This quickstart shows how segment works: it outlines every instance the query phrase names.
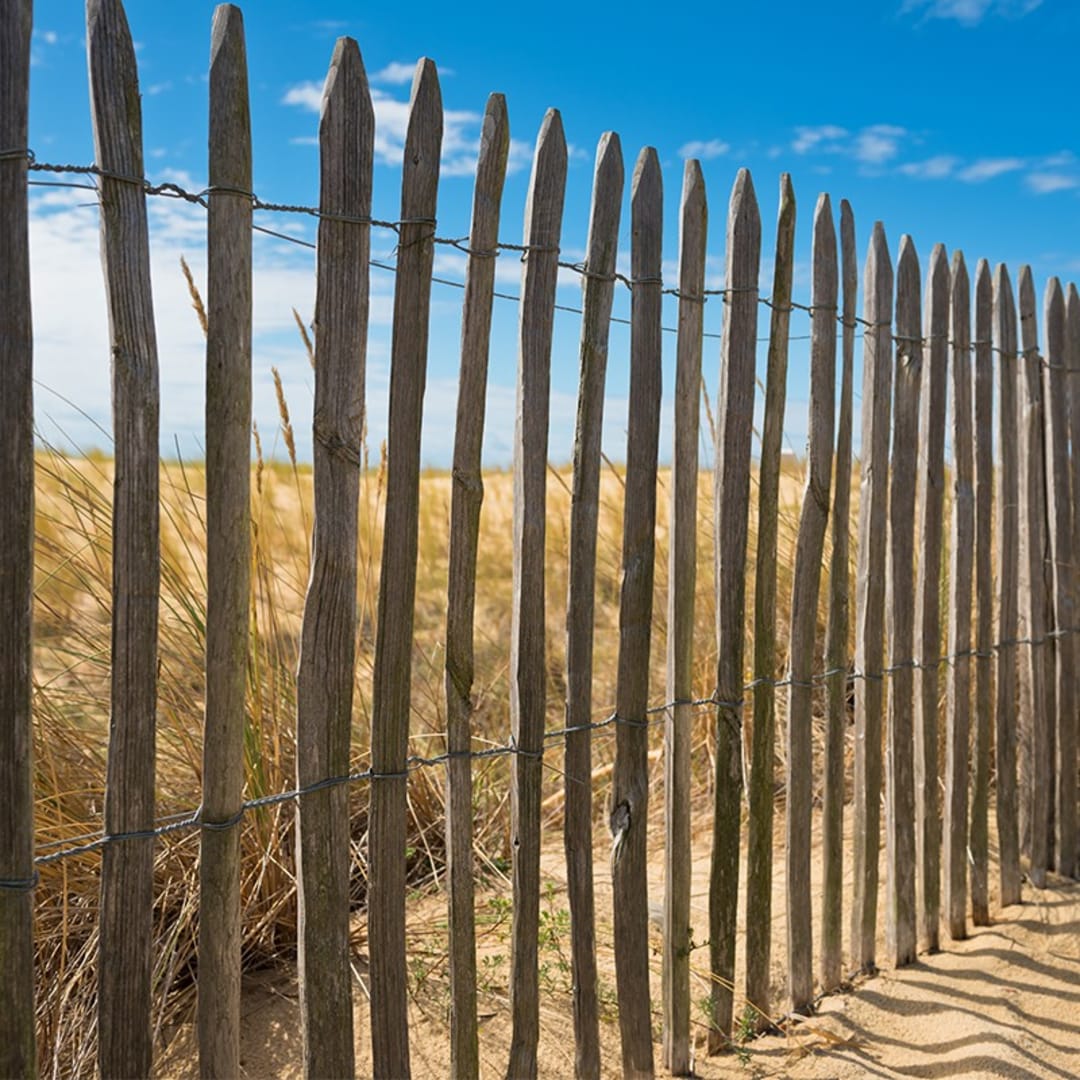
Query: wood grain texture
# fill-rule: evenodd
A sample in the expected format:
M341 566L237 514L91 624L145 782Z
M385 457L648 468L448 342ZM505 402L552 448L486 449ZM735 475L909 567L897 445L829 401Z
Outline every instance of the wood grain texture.
M864 332L860 498L856 588L856 688L852 919L851 960L859 971L875 971L882 764L881 759L887 516L892 375L892 337L893 272L883 225L876 221L870 240L864 275L864 318L868 325Z
M950 937L956 941L966 937L967 884L969 855L968 842L969 747L971 726L972 648L972 585L975 542L975 493L971 366L971 305L970 282L962 252L954 253L950 278L949 332L951 356L952 505L948 586L949 605L947 654L953 659L947 669L945 792L943 814L944 860L944 907Z
M931 951L938 950L941 897L941 834L939 742L941 737L939 714L939 664L941 653L941 570L943 542L945 470L944 457L948 380L950 277L948 259L944 245L936 244L932 251L925 284L924 361L923 388L920 404L917 512L919 530L915 595L915 658L919 665L916 683L914 722L915 748L917 925L920 948Z
M830 564L829 595L825 650L828 697L823 794L822 854L823 866L820 965L821 984L827 991L839 985L842 978L843 819L845 796L845 767L844 738L848 720L850 510L851 498L853 417L853 377L858 277L854 217L849 203L842 199L840 217L842 308L842 366L831 518L832 551Z
M1071 523L1073 544L1080 542L1080 297L1075 284L1069 283L1066 292L1065 364L1068 370L1068 377L1065 385L1068 402L1071 453L1069 459L1071 496ZM1075 627L1080 621L1080 567L1073 559L1071 566L1070 584L1075 622L1073 638L1078 663L1080 663L1080 638L1075 635ZM1065 779L1066 791L1059 798L1071 801L1075 808L1077 799L1076 784L1076 770L1068 771L1066 767L1069 752L1066 747L1064 765L1059 765L1059 771ZM1072 877L1080 876L1080 828L1078 828L1072 851ZM1062 866L1067 867L1070 856L1066 847L1061 847L1057 853ZM1080 736L1075 725L1080 721L1075 721L1072 737L1075 742ZM1069 800L1068 787L1074 784Z
M726 304L721 346L721 365L715 477L715 533L717 637L717 713L713 832L709 900L710 969L712 978L709 1053L729 1047L732 1030L743 777L741 753L746 559L749 506L750 455L754 399L761 228L760 215L750 173L744 169L738 172L730 200L726 244Z
M1065 295L1058 278L1048 280L1044 298L1046 350L1044 371L1046 487L1052 593L1048 622L1056 636L1051 639L1049 654L1052 665L1048 675L1055 683L1055 712L1047 718L1052 730L1053 755L1049 761L1054 832L1049 864L1065 877L1075 877L1077 837L1076 816L1076 638L1074 631L1076 624L1072 578L1075 540L1072 533L1069 462L1069 421L1067 339Z
M152 304L145 195L140 184L105 175L100 180L101 245L110 334L115 455L112 559L113 593L110 732L105 801L105 834L140 833L154 828L156 687L159 584L159 391L157 347ZM142 836L106 846L103 851L98 974L99 1070L104 1078L149 1075L152 1058L151 1006L153 871L153 839ZM87 0L87 38L95 160L103 171L137 179L143 176L141 112L135 51L120 0Z
M763 1030L769 1023L771 978L773 805L775 797L775 744L776 614L778 503L787 376L796 215L796 200L789 173L781 176L771 304L770 327L758 491L758 534L755 579L753 658L753 720L751 732L746 901L746 979L747 1020L755 1030Z
M538 136L525 212L524 243L530 247L522 273L519 333L519 358L514 455L513 593L510 669L510 709L512 736L517 748L511 775L511 823L513 906L510 985L512 1033L507 1076L512 1079L536 1076L539 1029L538 942L540 883L540 806L544 726L546 713L545 582L546 489L551 348L559 244L567 167L567 151L561 118L556 110L547 111Z
M579 388L573 462L566 638L567 659L566 740L564 759L565 785L564 832L571 925L571 958L575 1036L575 1073L582 1078L599 1077L601 1068L597 982L592 827L593 822L591 732L597 533L599 513L601 446L609 336L624 177L621 143L615 133L604 134L597 149L586 257L587 274L582 279L582 317Z
M996 520L999 598L996 696L995 705L995 770L1001 907L1021 902L1020 883L1017 757L1018 721L1016 704L1019 651L1017 646L1019 593L1019 520L1018 383L1017 331L1015 298L1006 266L997 264L993 282L993 348L999 363L999 404L1000 482Z
M198 1029L200 1073L206 1077L234 1078L240 1071L240 981L241 977L240 814L244 779L243 749L251 566L250 487L252 300L252 203L245 194L252 186L251 130L243 21L239 7L224 3L215 9L210 50L209 183L224 190L211 193L208 220L206 443L207 580L206 695L203 753L203 821L210 824L233 823L224 829L204 828L200 836Z
M1053 655L1049 638L1050 559L1046 511L1046 473L1042 360L1039 347L1034 282L1029 265L1020 268L1017 289L1021 348L1019 368L1020 537L1019 551L1020 635L1027 643L1021 647L1019 768L1021 846L1029 854L1029 875L1036 888L1044 888L1049 865L1052 822L1052 782L1054 685L1050 677Z
M657 151L648 146L640 152L631 182L631 263L634 285L631 310L631 355L616 694L616 753L609 804L616 974L624 1078L653 1076L647 860L649 774L648 751L648 708L655 552L658 447L662 377L662 278L663 188Z
M915 801L913 766L914 683L915 515L920 398L924 358L920 309L921 280L918 258L911 237L902 238L897 264L896 293L896 357L889 509L889 546L887 599L889 656L886 811L887 890L886 917L886 944L891 965L898 967L913 962L916 955L916 880Z
M462 316L461 359L455 431L450 521L445 678L448 754L446 784L447 878L449 930L451 1075L467 1080L479 1076L473 839L473 802L471 752L472 692L474 676L474 623L480 515L484 492L481 456L484 426L495 271L495 254L510 141L510 132L505 99L500 93L489 96L483 121L474 190Z
M409 1075L407 958L405 936L405 862L411 665L418 537L421 423L427 361L434 226L443 126L442 100L434 62L424 57L418 62L412 88L405 148L391 357L384 536L394 540L383 546L372 697L372 767L375 774L371 789L369 896L370 983L374 1076L399 1079Z
M705 184L699 161L691 160L685 164L680 214L679 301L669 539L667 667L666 701L675 703L666 712L664 755L665 825L665 888L662 973L663 1025L663 1064L674 1076L691 1074L690 1030L691 1012L690 966L692 931L690 920L691 874L691 766L693 675L698 512L700 393L703 344L704 291L708 213Z
M970 835L971 857L970 885L972 921L977 926L989 925L989 800L994 699L993 643L994 589L992 557L994 466L993 441L993 286L989 264L983 259L976 265L973 354L974 360L974 419L975 545L974 588L976 612L974 672L975 690L974 732Z
M5 510L0 517L0 548L4 553L0 579L0 713L0 880L30 882L33 876L32 629L34 520L33 351L28 227L27 158L13 156L0 161L0 304L4 329L0 337L0 496ZM0 1075L21 1079L36 1076L33 920L33 893L27 888L0 888L0 968L5 974L0 991ZM32 8L31 0L13 0L0 12L0 149L27 148Z
M319 223L315 319L314 482L314 536L311 573L304 609L297 681L297 778L301 788L349 772L355 657L359 470L362 453L366 343L368 329L370 229L367 225L324 218ZM340 784L300 798L297 831L300 995L305 1067L310 1075L350 1075L354 1067L349 926L349 787ZM357 42L343 37L336 44L324 88L320 126L320 207L325 213L364 219L371 213L374 130L373 107Z
M789 715L788 721L786 825L787 847L787 925L789 1004L794 1012L809 1013L814 998L811 869L813 798L813 689L819 592L830 498L835 409L836 314L838 291L837 242L830 199L825 193L819 197L814 216L812 258L812 326L808 469L796 545L791 611Z

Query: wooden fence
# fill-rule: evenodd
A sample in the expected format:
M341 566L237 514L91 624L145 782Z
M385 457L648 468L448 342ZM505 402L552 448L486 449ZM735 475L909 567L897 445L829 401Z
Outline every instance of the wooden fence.
M744 797L749 804L745 997L768 1019L776 694L786 694L787 963L789 1009L804 1013L848 971L877 965L878 860L884 830L887 962L899 966L989 920L989 797L995 791L1002 906L1019 901L1022 857L1032 884L1077 873L1076 606L1080 539L1080 295L1048 282L1040 337L1032 272L1018 273L1018 308L1007 269L978 263L972 289L963 255L937 246L925 275L906 237L894 267L880 222L872 228L857 312L856 238L852 208L821 195L813 217L810 430L793 576L789 666L776 680L777 504L791 319L795 193L782 179L772 291L760 295L761 218L750 173L738 173L727 212L726 277L722 289L705 288L706 194L700 165L686 163L676 285L666 290L661 275L662 181L656 151L643 150L632 176L629 278L616 272L624 164L614 135L601 139L582 279L581 366L570 534L565 820L577 1071L600 1074L591 818L591 732L615 724L617 744L609 807L621 1065L629 1077L653 1073L645 843L663 300L674 290L679 310L671 497L664 789L663 1064L678 1075L690 1069L690 748L703 305L713 297L725 304L715 433L716 749L709 929L711 1052L730 1046ZM370 784L370 1027L377 1075L409 1075L403 852L421 437L443 114L435 65L420 61L413 86L398 221L384 545L374 660L370 770L349 778L355 664L358 487L361 464L375 117L357 43L338 41L323 93L313 408L315 531L296 691L300 993L307 1075L352 1075L347 781ZM508 110L498 94L483 117L463 306L459 402L453 466L445 688L452 1074L478 1074L470 733L481 448L496 254L503 246L522 252L510 674L513 933L509 1076L533 1076L540 1030L538 963L542 768L547 710L544 592L550 365L567 151L558 112L547 113L536 145L522 245L500 245L500 205L509 147ZM115 388L112 720L102 838L98 1058L103 1076L149 1076L158 618L158 394L136 59L120 0L89 0L88 56ZM207 457L208 583L203 805L191 824L201 829L198 1050L205 1075L240 1073L239 822L244 812L241 727L248 641L253 192L246 63L240 10L223 4L213 18L208 207ZM34 467L27 181L31 0L9 2L0 17L0 1074L35 1074L31 697ZM591 699L597 500L610 315L620 281L633 291L616 713L597 724ZM760 304L771 308L757 512L753 657L744 656L752 448ZM824 891L811 895L810 838L815 781L810 739L814 688L825 690ZM861 433L853 658L848 589L856 337L862 337ZM844 851L844 739L854 684L854 844ZM840 894L846 858L855 869L847 952ZM753 702L748 791L744 793L743 716ZM818 603L830 523L831 560L825 604ZM820 912L820 954L815 966L813 910Z

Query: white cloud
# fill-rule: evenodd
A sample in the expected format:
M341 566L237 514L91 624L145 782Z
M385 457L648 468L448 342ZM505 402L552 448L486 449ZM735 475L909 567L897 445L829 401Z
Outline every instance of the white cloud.
M1080 178L1062 173L1050 172L1032 172L1025 177L1025 183L1035 194L1045 194L1074 189L1080 186Z
M983 182L1022 168L1025 163L1022 158L993 158L979 159L958 172L957 177L964 182L975 183Z
M170 80L152 84L144 88L143 93L149 96L155 96L168 91L172 89L173 84Z
M827 124L815 126L800 126L795 128L795 138L790 147L797 154L826 153L850 156L865 165L881 165L895 157L899 151L900 142L909 134L905 128L889 124L876 124L865 127L853 134L847 129L838 125Z
M905 0L901 10L901 15L921 11L924 19L934 19L953 20L967 27L977 26L989 14L1009 18L1022 18L1040 7L1044 0Z
M483 115L472 111L445 109L444 114L441 173L445 176L469 176L474 175ZM374 145L376 162L397 167L402 163L410 110L409 102L393 96L389 91L374 86L370 90L376 121ZM321 111L322 85L313 80L288 87L280 103L316 113ZM515 173L531 161L532 145L512 138L509 153L508 172ZM317 135L291 136L290 143L298 145L318 145ZM571 159L589 156L571 145L567 152Z
M900 141L907 133L904 128L886 124L877 124L864 129L855 137L852 153L857 160L865 164L878 165L890 160L898 154Z
M722 156L729 152L731 144L715 138L705 141L699 140L691 141L680 147L677 153L680 158L698 158L704 160L711 160Z
M815 149L834 150L838 149L836 143L847 136L848 132L845 128L834 125L822 125L814 127L801 126L795 129L796 137L792 144L792 149L797 153L806 153Z
M301 107L316 113L320 112L323 92L323 85L313 81L309 81L292 86L288 89L282 99L282 104Z
M402 85L411 84L417 64L394 61L371 76L370 81L395 85ZM441 69L439 74L445 74Z
M938 155L923 161L906 163L899 166L899 172L917 179L942 179L951 175L959 162L959 158L949 155Z

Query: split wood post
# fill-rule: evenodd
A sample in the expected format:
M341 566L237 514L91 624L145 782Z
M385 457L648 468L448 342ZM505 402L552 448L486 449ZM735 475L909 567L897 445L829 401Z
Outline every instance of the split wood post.
M851 496L853 418L853 370L856 321L857 267L854 220L850 204L842 199L840 218L842 305L842 374L833 488L830 577L825 655L828 695L822 813L823 871L820 968L822 985L827 991L839 986L842 976L843 820L845 795L844 740L848 717L850 500Z
M1068 377L1065 384L1069 407L1070 445L1071 525L1074 544L1080 543L1080 294L1074 284L1069 284L1066 293L1066 320L1065 361ZM1077 635L1080 624L1080 568L1075 553L1070 560L1072 600L1075 621L1070 633L1080 663L1080 639ZM1059 852L1063 874L1072 859L1072 877L1080 876L1080 828L1070 853L1064 850ZM1063 798L1068 799L1068 785L1072 785L1071 804L1076 807L1077 792L1074 779L1076 772L1062 768L1066 785L1066 792ZM1080 737L1074 720L1073 739Z
M665 716L665 865L664 942L662 977L663 1015L663 1063L676 1076L691 1074L690 1035L691 1002L690 983L691 932L690 919L691 875L691 765L693 676L698 513L700 394L703 342L704 292L708 212L704 179L699 161L691 160L685 164L680 219L679 305L674 415L674 444L671 487L667 623L667 700L672 703Z
M789 173L781 176L773 283L770 299L771 315L758 491L758 534L755 579L753 695L753 717L750 761L746 909L746 1021L757 1031L769 1026L771 967L773 848L773 824L775 792L775 757L776 602L778 505L786 392L796 216L796 201Z
M507 166L510 136L505 97L493 93L488 100L482 127L474 191L462 315L461 360L455 431L449 547L445 677L447 720L446 830L449 934L451 1075L465 1079L479 1076L473 856L473 803L471 753L472 690L474 677L474 615L480 515L483 497L482 453L496 256L502 194Z
M28 227L28 112L32 13L32 0L14 0L0 12L0 252L0 306L4 328L0 338L0 496L5 511L0 515L0 549L5 553L0 573L0 611L5 612L0 632L0 805L5 809L0 818L0 949L5 975L0 996L0 1075L29 1079L37 1074L35 1032L33 916L33 775L31 707L34 508L33 358Z
M207 1077L237 1077L240 1067L241 900L240 893L240 820L244 780L244 736L251 565L250 492L251 463L252 237L252 151L245 40L241 10L223 3L215 9L210 54L209 177L206 385L207 620L206 625L206 694L203 757L202 833L200 838L198 1026L200 1074Z
M886 557L886 536L892 372L891 318L893 291L893 273L883 225L876 221L871 236L864 274L864 337L859 530L856 589L856 725L854 779L853 889L851 959L859 971L875 971L882 766L881 758Z
M355 659L359 471L362 458L365 365L369 293L368 271L374 130L373 108L357 42L343 37L336 44L324 88L320 129L320 210L327 215L319 222L315 330L315 389L313 435L314 536L311 575L305 602L297 682L297 778L300 789L334 778L343 782L301 796L297 820L299 927L299 983L305 1066L310 1076L350 1075L355 1067L349 929L350 829L348 784Z
M1048 616L1049 599L1048 576L1050 572L1046 512L1046 481L1042 360L1038 343L1035 290L1030 266L1024 265L1018 274L1018 305L1021 345L1020 362L1020 602L1021 636L1026 640L1021 668L1020 803L1020 840L1029 852L1031 884L1043 889L1050 860L1049 842L1053 808L1051 774L1053 749L1051 717L1055 715L1055 686L1048 676L1054 665Z
M405 852L407 840L407 766L418 529L422 405L426 378L437 191L443 128L443 111L436 66L430 59L421 58L414 74L405 147L391 354L385 518L381 570L372 699L372 774L370 821L369 924L373 1070L376 1077L401 1078L409 1076L408 999L405 929Z
M941 658L941 574L945 475L944 452L947 406L950 281L947 252L941 243L932 250L925 286L924 361L923 389L920 405L917 513L919 532L915 602L915 657L917 668L914 721L915 747L917 928L920 947L931 952L938 950L941 897L941 847L939 738L939 669Z
M820 581L829 510L835 411L836 326L838 279L836 234L829 195L820 195L814 215L812 257L812 327L808 470L796 546L791 614L786 820L787 850L787 933L790 1009L807 1014L814 1004L811 872L813 797L813 680Z
M761 231L760 216L750 173L744 168L738 173L732 192L727 223L725 316L722 333L720 389L715 476L715 522L717 649L715 797L709 902L711 996L708 1052L712 1054L729 1047L732 1033L743 776L741 756L746 557L748 526L751 439L753 422Z
M1072 536L1069 463L1069 416L1065 297L1058 278L1048 280L1045 295L1046 354L1044 374L1047 513L1052 580L1052 653L1055 663L1050 675L1054 679L1056 711L1049 719L1055 726L1053 742L1055 754L1050 760L1051 799L1054 803L1054 837L1052 866L1065 877L1075 877L1076 829L1076 639L1073 633L1076 623L1071 576L1075 542Z
M624 175L620 140L615 133L605 133L597 149L582 298L579 389L573 462L567 614L566 715L564 839L570 912L572 989L575 1030L575 1073L583 1080L600 1076L600 1051L593 872L593 820L591 747L593 652L597 535L599 511L601 448L606 375Z
M915 797L913 771L914 665L914 605L915 591L914 544L919 415L923 360L923 344L920 311L920 268L912 238L903 236L898 257L896 285L896 348L893 443L892 447L889 506L889 568L887 594L889 654L886 813L887 888L886 937L889 960L895 968L914 962L916 955L916 890Z
M662 266L663 198L661 170L655 149L647 146L638 157L631 184L632 243L631 360L616 693L616 754L610 798L611 864L614 914L614 944L624 1078L653 1076L649 957L649 924L647 874L649 684L655 551L658 447L662 376Z
M947 669L947 694L944 822L945 910L950 937L955 941L966 937L968 850L969 740L971 727L972 642L971 630L973 557L975 545L975 524L974 455L972 421L970 283L962 252L955 252L952 263L949 332L952 353L951 406L953 460L953 493L950 550L949 593L950 612L947 651L952 661Z
M976 604L975 663L975 711L970 840L972 862L970 880L973 923L978 926L989 925L989 792L994 701L993 694L993 630L994 596L992 559L994 466L993 453L993 289L990 269L986 259L980 259L976 272L974 315L975 319L973 348L974 364L975 592Z
M1019 548L1019 508L1018 410L1017 406L1018 376L1016 307L1009 274L1003 263L995 268L993 287L993 349L999 360L999 396L1000 490L997 502L997 534L999 602L995 718L996 813L999 841L1000 902L1003 907L1021 902L1020 882L1017 762L1018 719L1016 706L1018 663Z
M141 109L134 47L121 0L87 0L87 37L95 159L102 172L100 183L101 248L109 316L115 456L113 524L111 708L104 828L106 836L126 836L103 847L98 978L99 1069L104 1078L150 1075L152 1060L151 991L153 959L153 853L156 695L159 588L159 390L157 349L152 300L145 191L135 179L143 176Z
M560 114L554 108L546 113L538 136L526 205L523 243L527 248L522 277L519 334L519 361L514 456L513 594L510 667L510 715L514 746L511 779L513 913L510 982L512 1034L507 1076L512 1079L536 1076L539 1023L538 946L540 882L540 808L546 708L545 581L546 489L551 349L560 237L567 165L567 150Z

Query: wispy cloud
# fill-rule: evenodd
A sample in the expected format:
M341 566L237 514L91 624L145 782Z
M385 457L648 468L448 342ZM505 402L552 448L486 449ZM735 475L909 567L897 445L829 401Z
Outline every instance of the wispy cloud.
M792 144L794 152L801 154L820 149L835 151L839 149L839 141L845 138L848 134L847 129L839 126L826 124L818 126L800 126L795 129L796 137Z
M826 153L848 156L866 166L880 166L896 157L899 153L901 141L909 134L905 128L895 125L882 123L865 127L854 133L839 125L800 126L795 128L795 137L790 147L797 154Z
M399 85L411 84L413 79L416 65L412 63L394 61L371 76L371 82ZM440 69L440 74L444 73Z
M731 145L719 139L714 138L706 141L698 140L690 141L678 149L678 156L683 159L692 158L698 158L704 160L711 160L722 156L728 153Z
M482 115L473 111L445 109L441 169L444 176L469 176L475 171ZM371 94L376 124L374 145L376 162L386 165L401 166L409 117L409 103L378 87L371 87ZM281 99L282 104L297 107L316 113L320 112L323 89L321 83L310 81L289 87ZM531 160L532 147L518 140L512 140L509 153L508 172L518 171ZM318 139L313 135L292 136L289 141L295 145L317 145ZM571 157L575 156L576 148L568 148Z
M1004 174L1022 169L1025 165L1024 159L1013 157L1005 158L987 158L979 159L961 169L956 175L959 180L970 183L981 183L995 178Z
M898 154L900 141L907 134L906 129L895 125L879 124L864 129L855 137L853 153L855 159L865 164L880 165L890 160Z
M903 174L918 179L942 179L951 176L959 163L959 159L951 155L938 155L922 161L906 163L899 166L899 171Z
M1028 174L1025 178L1025 182L1029 189L1036 194L1045 194L1074 189L1080 187L1080 179L1075 176L1059 172L1036 171Z
M905 0L901 8L901 14L921 13L924 20L932 19L953 20L966 27L978 26L989 14L1007 18L1022 18L1042 6L1043 0Z

